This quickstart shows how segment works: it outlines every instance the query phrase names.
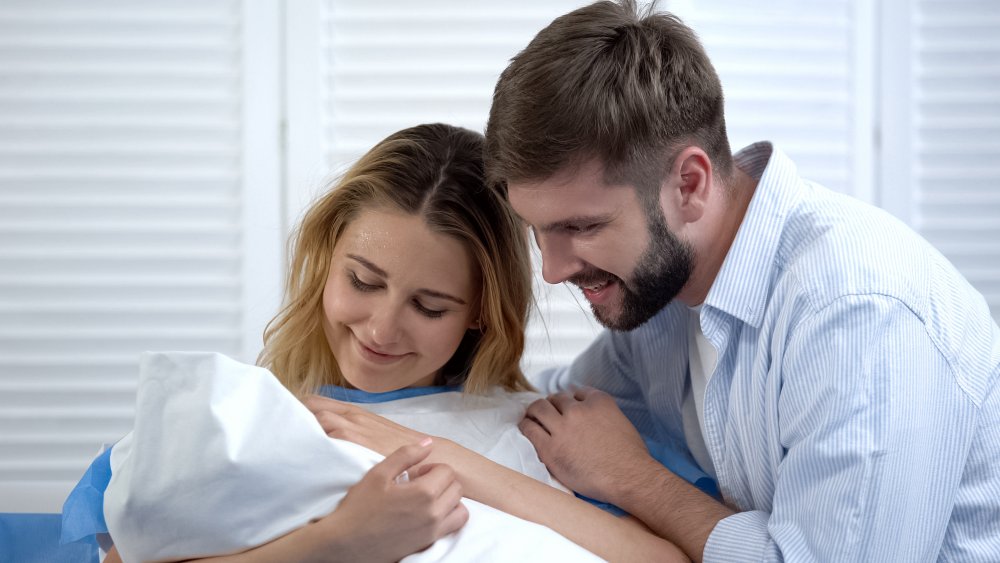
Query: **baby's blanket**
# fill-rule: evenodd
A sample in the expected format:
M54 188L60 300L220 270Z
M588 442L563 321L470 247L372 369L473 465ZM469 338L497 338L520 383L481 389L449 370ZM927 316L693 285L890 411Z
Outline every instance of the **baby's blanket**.
M174 560L238 552L272 540L331 512L354 483L383 456L356 444L327 437L311 413L265 369L236 362L218 353L146 353L141 364L134 431L117 443L111 453L112 476L104 497L104 515L111 535L124 561ZM511 467L548 482L550 478L528 442L515 429L528 397L499 393L488 397L465 396L459 393L442 393L366 406L412 428L454 440ZM471 519L461 531L438 541L431 548L405 559L410 562L449 560L506 561L592 560L596 557L547 528L516 518L465 498Z

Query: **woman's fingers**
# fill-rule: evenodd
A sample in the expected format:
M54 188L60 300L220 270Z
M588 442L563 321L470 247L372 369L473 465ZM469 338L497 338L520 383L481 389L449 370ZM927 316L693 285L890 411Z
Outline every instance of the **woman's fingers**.
M427 487L426 491L434 498L432 512L438 515L439 521L435 535L439 537L457 531L468 521L468 510L462 503L463 490L453 470L447 466L434 464L430 469L424 472L415 483L409 485ZM440 490L439 495L434 492Z
M342 416L329 411L320 411L315 414L317 420L326 434L330 435L337 431L342 429L346 426L347 422Z
M439 464L430 464L426 467L420 467L416 469L412 478L410 484L421 488L426 492L431 499L439 499L452 484L458 484L457 477L453 469L447 465Z
M374 466L369 472L384 481L393 481L398 476L426 459L431 451L431 440L428 438L418 444L413 444L401 447L391 453L383 460Z
M463 503L458 502L442 521L439 537L445 535L455 532L462 528L468 520L469 516L468 510Z
M329 411L341 415L345 415L355 410L355 406L339 401L318 395L313 394L306 397L302 402L310 411L316 414L322 411Z

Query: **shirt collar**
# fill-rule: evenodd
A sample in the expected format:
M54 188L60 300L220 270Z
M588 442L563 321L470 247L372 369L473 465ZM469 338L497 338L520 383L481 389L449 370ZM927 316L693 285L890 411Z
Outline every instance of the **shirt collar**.
M790 158L768 141L751 144L734 155L734 164L758 182L753 196L731 247L705 301L707 305L729 314L756 328L762 319L780 240L787 216L801 198L801 192L798 188L801 181L796 168Z

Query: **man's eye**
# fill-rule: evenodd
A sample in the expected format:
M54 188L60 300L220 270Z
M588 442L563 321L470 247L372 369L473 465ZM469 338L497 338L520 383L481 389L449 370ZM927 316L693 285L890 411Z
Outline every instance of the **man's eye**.
M571 233L578 234L593 232L599 225L595 223L590 224L576 225L568 225L566 228L567 231Z
M379 286L365 283L360 280L353 272L349 272L349 279L352 286L356 289L363 292L370 292L379 289Z

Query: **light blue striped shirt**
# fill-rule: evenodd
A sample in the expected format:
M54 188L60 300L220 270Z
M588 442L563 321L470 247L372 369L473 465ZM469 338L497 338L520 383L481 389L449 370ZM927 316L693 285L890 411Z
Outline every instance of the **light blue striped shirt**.
M738 166L760 181L741 227L699 316L704 334L720 353L717 366L706 387L704 436L726 503L741 512L718 522L703 552L706 561L1000 561L1000 332L983 299L930 244L885 212L800 178L791 160L767 143L756 143L736 155ZM604 332L571 366L540 374L535 382L550 393L574 383L592 385L612 393L640 432L683 443L682 404L688 369L688 307L675 301L642 327L628 333Z

